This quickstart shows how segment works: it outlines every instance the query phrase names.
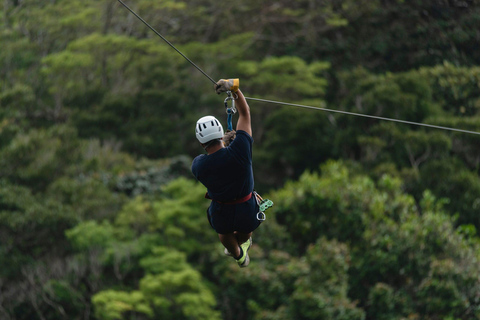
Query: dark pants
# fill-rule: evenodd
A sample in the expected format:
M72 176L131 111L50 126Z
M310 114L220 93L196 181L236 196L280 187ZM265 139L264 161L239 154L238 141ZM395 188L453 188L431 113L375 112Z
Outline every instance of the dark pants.
M219 234L225 234L232 233L235 231L242 233L249 233L255 230L260 225L261 221L257 219L257 213L260 211L254 195L252 198L245 202L238 204L223 204L213 201L211 203L207 211L207 216L211 226Z

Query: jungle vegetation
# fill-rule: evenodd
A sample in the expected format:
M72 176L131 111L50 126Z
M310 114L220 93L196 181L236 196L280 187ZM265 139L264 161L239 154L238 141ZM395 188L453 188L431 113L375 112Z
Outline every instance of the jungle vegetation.
M99 320L194 319L285 320L289 319L388 320L435 320L480 319L480 136L251 101L256 190L276 203L254 235L250 267L241 270L233 260L224 256L221 244L206 220L205 188L190 174L191 159L203 151L193 136L195 120L208 113L226 120L222 96L215 95L213 84L114 0L4 0L0 12L0 318L7 320ZM220 1L127 0L127 4L215 79L238 77L246 96L296 103L480 132L480 9L473 0L374 0Z

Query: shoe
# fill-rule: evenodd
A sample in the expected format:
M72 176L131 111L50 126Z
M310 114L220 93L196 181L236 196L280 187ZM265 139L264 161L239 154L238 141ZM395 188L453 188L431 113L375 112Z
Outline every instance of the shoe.
M246 242L241 245L242 251L243 249L243 254L237 261L238 265L241 267L247 267L250 261L249 254L248 256L248 251L250 248L252 244L252 240L250 237Z
M227 248L224 248L224 254L227 256L233 257L233 255L229 252ZM249 240L246 241L251 243L250 244L247 250L247 252L250 248L253 242L252 238L250 236Z
M248 253L244 253L244 255L239 259L237 261L238 264L241 268L246 267L249 265L250 259Z

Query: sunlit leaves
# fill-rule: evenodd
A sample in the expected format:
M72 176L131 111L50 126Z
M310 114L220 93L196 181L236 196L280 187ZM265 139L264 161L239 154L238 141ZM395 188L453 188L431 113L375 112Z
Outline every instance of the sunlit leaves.
M147 273L140 281L139 290L130 292L107 290L99 292L93 297L96 313L101 319L116 319L129 311L138 314L144 314L150 317L184 318L207 319L219 319L219 313L212 308L216 305L215 298L202 280L202 276L187 263L185 255L177 251L162 247L157 247L152 250L151 254L142 259L140 263Z
M251 92L266 98L265 93L269 92L271 88L275 88L274 92L276 93L275 99L279 100L279 98L286 95L290 101L294 99L321 98L324 96L327 82L323 74L329 67L328 63L317 62L308 64L299 58L286 56L284 57L275 57L267 58L260 62L243 62L241 68L245 76L253 78L248 83Z
M123 319L123 314L127 312L134 312L138 314L143 314L148 316L148 318L152 317L154 314L151 308L146 302L142 293L138 291L134 291L130 293L126 292L111 290L107 290L99 293L92 298L92 301L95 306L95 314L98 319L105 320Z

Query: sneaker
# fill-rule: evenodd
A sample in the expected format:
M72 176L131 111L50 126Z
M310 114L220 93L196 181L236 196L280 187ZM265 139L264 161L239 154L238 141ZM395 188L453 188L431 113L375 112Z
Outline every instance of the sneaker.
M244 254L241 258L237 260L238 265L242 268L245 267L247 267L250 261L250 259L248 253L249 252L245 253Z
M233 254L230 253L227 248L224 248L224 254L227 256L233 257ZM249 245L249 246L247 250L247 252L250 248L253 242L252 238L250 236L249 240L246 241L251 243Z
M248 251L251 247L253 243L253 240L251 236L243 245L242 243L242 246L248 243L247 251L248 253ZM242 248L243 250L243 247Z
M238 265L241 267L247 267L250 261L249 254L248 256L248 251L250 248L252 244L252 240L251 238L241 245L241 247L243 251L243 255L237 261Z

